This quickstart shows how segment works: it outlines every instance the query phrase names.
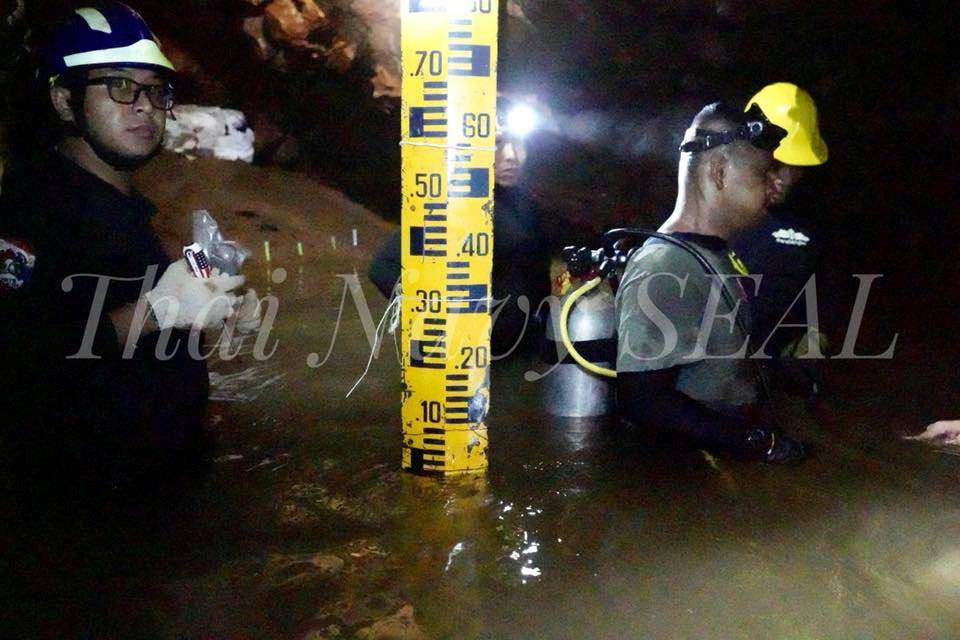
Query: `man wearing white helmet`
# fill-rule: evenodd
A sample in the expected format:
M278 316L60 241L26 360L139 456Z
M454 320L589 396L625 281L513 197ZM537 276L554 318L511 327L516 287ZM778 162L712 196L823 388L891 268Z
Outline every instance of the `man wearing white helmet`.
M37 74L40 89L37 109L47 109L58 134L52 148L39 149L5 172L0 203L0 301L4 359L18 379L6 389L4 435L23 445L19 452L49 457L49 464L88 473L91 480L110 484L132 474L145 477L146 462L178 464L184 454L198 451L207 404L208 381L205 361L192 356L187 347L193 332L219 327L232 312L237 298L228 292L243 284L242 276L215 275L208 279L195 278L183 259L171 263L150 223L155 207L133 188L133 173L160 150L167 112L173 107L172 66L142 18L125 4L109 2L75 10L50 38Z

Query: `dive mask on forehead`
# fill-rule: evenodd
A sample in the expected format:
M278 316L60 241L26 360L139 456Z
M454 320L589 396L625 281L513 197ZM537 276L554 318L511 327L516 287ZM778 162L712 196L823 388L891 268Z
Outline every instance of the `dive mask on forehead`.
M734 129L717 132L700 129L695 129L695 137L685 142L679 147L679 151L692 153L701 152L739 140L747 141L753 146L759 149L771 152L777 148L781 141L787 134L786 130L770 122L758 105L754 104L743 115L743 120L741 125Z

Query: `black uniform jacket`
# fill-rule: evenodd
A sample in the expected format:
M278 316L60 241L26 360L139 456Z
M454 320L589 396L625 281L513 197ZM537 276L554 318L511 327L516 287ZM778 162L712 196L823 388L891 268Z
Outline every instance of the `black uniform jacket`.
M35 454L44 449L58 460L68 459L81 465L122 457L137 451L170 452L190 443L198 436L204 420L208 390L206 362L189 357L184 331L158 332L141 336L132 358L126 358L107 313L139 298L148 267L155 266L154 283L170 262L150 223L155 207L139 194L126 195L54 151L10 167L4 176L0 206L0 352L7 380L2 407L5 417L1 433L10 448L23 447ZM158 355L157 341L168 333L167 355L179 344L174 356ZM102 309L96 309L97 288L107 282ZM94 357L74 357L84 351ZM84 350L84 336L92 339Z

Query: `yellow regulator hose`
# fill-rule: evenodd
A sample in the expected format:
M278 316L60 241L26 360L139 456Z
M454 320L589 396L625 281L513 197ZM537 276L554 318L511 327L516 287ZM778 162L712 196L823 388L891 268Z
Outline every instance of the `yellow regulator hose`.
M562 307L559 322L561 339L563 344L576 362L585 369L598 375L615 378L618 372L597 365L587 360L577 352L569 336L567 324L570 311L578 299L601 284L602 278L597 276L569 295Z

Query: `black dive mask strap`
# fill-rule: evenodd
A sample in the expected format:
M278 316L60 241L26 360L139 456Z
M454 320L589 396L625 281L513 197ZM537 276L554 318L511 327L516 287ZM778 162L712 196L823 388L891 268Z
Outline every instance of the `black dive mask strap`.
M780 142L787 134L786 130L770 122L757 104L753 104L744 114L744 122L737 128L718 132L699 129L695 129L693 138L685 142L679 147L679 151L692 153L701 152L739 140L747 141L756 148L767 151L772 151L776 149Z

